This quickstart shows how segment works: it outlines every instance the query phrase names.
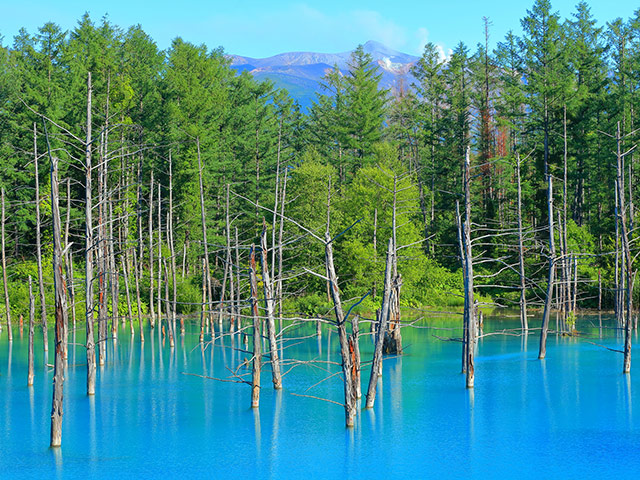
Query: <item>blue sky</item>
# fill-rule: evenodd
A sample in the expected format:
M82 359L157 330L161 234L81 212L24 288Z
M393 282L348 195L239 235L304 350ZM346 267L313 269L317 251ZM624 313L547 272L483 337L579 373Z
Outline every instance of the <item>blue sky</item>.
M385 0L351 1L347 0L299 1L277 0L219 1L193 0L142 2L134 0L113 0L98 2L87 0L59 1L29 0L18 2L3 1L0 16L0 35L4 36L3 45L10 45L21 26L33 33L45 22L53 21L65 29L73 29L83 13L87 10L96 22L106 13L112 22L124 28L134 24L141 24L163 50L169 46L172 38L179 36L194 43L204 43L210 47L224 46L225 52L254 57L264 57L287 51L310 51L331 53L351 50L359 43L374 39L405 53L420 54L425 41L435 42L447 51L463 40L472 50L483 38L483 15L491 20L491 46L502 40L509 29L520 32L520 20L533 5L533 1L507 0L492 1L454 0L431 0L396 2ZM630 18L639 6L637 2L626 0L593 0L588 4L601 25L617 17ZM578 0L552 0L553 9L560 12L562 18L570 17Z

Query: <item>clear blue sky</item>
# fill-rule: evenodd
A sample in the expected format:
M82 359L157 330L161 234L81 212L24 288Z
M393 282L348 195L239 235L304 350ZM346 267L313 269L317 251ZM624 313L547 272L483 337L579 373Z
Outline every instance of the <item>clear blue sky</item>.
M376 40L405 53L420 54L425 41L435 42L447 51L463 40L472 50L483 38L483 15L492 21L490 45L502 40L509 29L520 32L520 20L533 5L533 1L509 0L487 1L475 0L430 0L395 2L388 0L326 0L322 1L256 0L217 1L193 0L142 2L134 0L111 0L98 2L90 0L53 1L38 0L18 1L2 0L0 16L0 35L4 36L3 45L10 45L21 26L33 34L44 22L53 21L65 29L73 29L83 13L88 10L95 22L107 13L112 23L124 28L140 23L162 49L167 48L174 37L179 36L194 43L204 43L210 47L224 46L225 52L254 57L264 57L287 51L310 51L330 53L350 50L360 43ZM628 19L640 5L632 0L592 0L589 4L600 25L618 17ZM559 11L562 18L571 17L578 0L552 0L554 11Z

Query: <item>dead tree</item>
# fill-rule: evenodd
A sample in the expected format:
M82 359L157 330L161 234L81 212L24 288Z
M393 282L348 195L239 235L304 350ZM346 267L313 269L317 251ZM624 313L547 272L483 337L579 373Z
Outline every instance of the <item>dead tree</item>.
M169 245L171 258L171 267L173 295L171 314L171 319L173 332L175 333L176 327L177 295L177 282L176 259L174 244L173 212L173 185L172 162L171 152L169 152L169 209L167 223L167 237Z
M87 83L87 127L85 147L85 257L85 281L86 303L85 313L86 315L86 348L87 370L87 395L95 395L96 360L95 357L94 326L93 318L94 314L93 295L93 255L94 245L92 221L92 144L92 91L91 72L88 72Z
M252 244L250 254L250 275L251 297L251 307L253 322L253 346L252 369L252 398L251 405L253 409L259 407L260 390L261 356L261 339L262 337L260 329L261 325L261 320L259 316L258 305L258 291L255 254L255 245Z
M475 371L474 366L475 345L477 333L476 312L476 307L474 295L473 261L471 243L471 209L470 186L471 181L470 166L470 154L468 146L465 157L464 180L465 218L463 223L462 234L464 250L464 288L465 292L464 315L464 328L465 336L463 340L467 357L466 362L466 388L474 388Z
M55 302L55 355L51 420L50 447L57 447L61 446L61 438L63 407L63 396L66 352L65 345L67 322L66 295L66 286L63 274L63 253L61 245L61 233L60 216L58 200L59 193L58 182L58 158L52 157L49 148L49 155L51 162L51 203L53 223L53 241L54 245L53 256L53 267Z
M275 301L273 291L273 287L269 273L267 258L267 231L266 222L263 218L263 228L261 236L261 261L264 290L264 300L267 319L267 332L268 336L272 371L272 379L275 390L282 389L282 381L280 369L280 364L278 348L276 338L276 332L274 306Z
M34 335L35 313L35 303L32 284L32 277L28 276L29 294L29 329L28 352L28 373L27 386L33 386L34 374Z
M154 280L153 235L153 204L154 182L154 174L152 168L151 173L149 196L148 234L149 242L149 299L150 317L149 322L152 329L155 327L155 317L154 294Z
M34 145L35 188L36 220L36 254L38 274L38 279L40 299L41 322L43 334L43 344L45 355L45 364L47 363L48 351L48 332L45 294L43 278L42 261L41 234L40 196L38 163L39 161L37 147L37 132L36 125L34 122L33 133Z
M338 280L335 270L333 257L332 240L328 231L325 234L325 259L330 288L331 295L333 302L342 360L342 370L344 379L345 417L346 427L353 427L355 422L356 408L356 390L354 386L353 369L352 359L350 354L349 341L346 331L346 319L343 312L338 284Z
M393 238L390 238L388 244L383 295L381 308L380 309L379 320L376 331L376 338L372 364L371 372L366 399L366 408L372 408L374 404L379 373L381 370L383 347L384 338L389 316L392 293L392 277L394 248L393 245Z
M5 303L5 311L8 334L8 341L12 343L13 337L12 330L10 306L9 299L7 279L6 257L5 252L5 192L3 187L1 193L1 232L2 260L3 280Z
M397 264L398 260L397 249L397 196L398 192L397 183L398 177L394 173L393 180L393 199L392 222L392 232L394 249L393 258L392 293L389 314L388 327L384 334L383 353L388 354L402 354L402 338L400 332L400 294L402 282L398 272Z
M69 242L69 234L71 215L71 197L70 178L67 178L66 187L67 198L64 240L63 246L64 244L66 252L65 258L67 281L67 285L69 306L72 316L72 322L74 330L76 326L75 297L74 279L73 270L72 251Z
M522 199L521 176L521 160L519 154L516 152L516 167L517 189L517 212L518 234L518 255L520 286L520 297L519 301L520 311L520 319L522 331L528 332L527 306L526 299L526 281L524 263L524 243L523 236L522 213Z
M546 355L546 343L548 332L550 313L552 305L554 281L555 281L556 257L554 234L553 201L553 182L551 172L550 174L548 165L545 161L545 174L547 181L547 199L549 240L549 259L547 287L540 338L539 351L538 359L544 359Z
M627 212L623 178L624 166L624 157L634 149L623 153L621 147L621 139L620 124L618 121L616 135L616 143L617 147L616 154L617 159L616 166L616 191L619 209L617 214L621 228L622 254L624 261L626 277L626 288L623 299L624 303L624 318L625 336L624 345L623 373L630 373L631 360L632 310L633 276L629 237L629 229L627 223Z
M213 304L211 274L207 235L207 230L204 197L203 172L203 167L200 150L200 143L199 138L197 136L196 141L199 178L200 200L201 219L203 238L203 245L206 268L207 269L206 276L207 284L208 306L208 315L210 315L213 310Z

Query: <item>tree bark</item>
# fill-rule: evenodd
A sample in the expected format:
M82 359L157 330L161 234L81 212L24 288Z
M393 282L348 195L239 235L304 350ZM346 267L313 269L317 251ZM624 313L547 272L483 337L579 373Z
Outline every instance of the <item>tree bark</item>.
M148 229L149 245L149 291L150 325L151 329L155 329L155 322L156 318L155 316L154 275L153 226L153 205L154 183L154 174L152 168L150 181L149 202Z
M524 241L522 219L522 199L521 176L521 160L519 154L516 153L517 194L517 210L518 232L519 275L520 279L520 298L519 302L520 308L520 312L521 328L524 332L528 332L527 306L526 299L526 280L524 264Z
M464 189L465 197L465 218L463 232L463 241L465 252L465 310L464 314L466 326L466 337L464 340L467 346L466 350L467 354L466 371L466 388L474 388L475 376L474 360L476 336L476 307L474 295L473 261L471 243L471 207L470 186L471 182L470 165L470 148L467 147L465 159Z
M548 220L549 222L549 258L548 281L542 324L539 349L539 359L544 359L546 355L546 344L551 306L552 306L553 289L555 276L555 265L556 256L554 236L553 217L553 189L552 176L548 170L548 166L545 162L546 175L548 184L547 193Z
M35 188L36 220L36 252L40 303L41 321L43 336L43 343L45 364L48 363L48 331L47 318L42 262L41 235L40 195L39 182L39 174L38 165L39 161L37 147L37 131L35 122L33 127L34 147Z
M8 341L12 342L13 340L10 305L9 300L7 277L5 246L5 192L3 187L1 193L2 210L1 227L2 258L3 282L4 289L5 309L6 320L8 335Z
M85 179L85 281L86 303L85 313L86 319L86 348L87 370L87 395L95 395L95 389L96 361L95 357L93 297L93 255L94 245L92 219L92 167L91 163L92 147L92 91L91 72L88 72L87 83L87 132L85 146L85 160L86 164Z
M366 408L372 408L374 404L379 373L381 370L383 343L389 315L392 292L392 286L393 254L394 250L392 237L388 244L383 295L378 324L370 378L366 398Z
M268 266L267 243L267 231L266 222L263 218L263 228L261 236L261 255L262 277L264 289L264 299L267 316L267 331L269 343L270 355L272 370L272 380L274 389L278 390L282 388L282 381L280 368L279 351L276 339L276 331L274 307L275 300Z
M55 302L55 354L51 419L50 447L59 447L61 443L65 364L66 353L65 348L65 343L67 323L66 294L66 286L63 274L63 254L61 244L61 230L59 206L58 167L58 158L52 157L49 148L49 155L51 162L51 202L53 225L53 267Z
M35 301L33 293L32 280L30 275L28 279L29 289L29 331L28 354L28 375L27 386L33 386L34 374L34 335L35 313Z
M255 253L255 245L252 244L250 254L250 274L251 296L251 306L253 321L253 347L252 370L252 400L251 404L252 408L258 408L260 395L261 351L261 339L262 337L260 329L261 325L258 308L258 292Z
M325 259L329 281L331 295L333 301L341 353L342 361L342 370L344 378L345 416L346 428L354 427L356 411L356 396L352 374L353 370L352 359L350 353L349 342L346 330L345 319L338 287L338 279L335 272L331 238L328 231L325 234Z

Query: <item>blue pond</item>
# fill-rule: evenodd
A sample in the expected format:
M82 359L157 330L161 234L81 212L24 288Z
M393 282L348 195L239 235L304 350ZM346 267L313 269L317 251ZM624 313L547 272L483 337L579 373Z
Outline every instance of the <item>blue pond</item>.
M437 317L403 329L406 356L386 359L374 410L360 410L355 429L344 429L344 409L333 403L293 394L310 395L341 402L342 390L340 375L325 379L340 367L328 362L338 362L337 335L325 329L320 339L311 335L313 327L290 329L284 352L284 391L272 390L268 365L263 370L260 409L250 409L250 386L205 378L230 378L230 368L241 374L249 371L240 364L246 359L240 335L224 336L203 348L198 344L197 325L189 325L172 351L155 332L147 331L144 345L121 330L117 344L108 344L107 365L98 368L96 397L85 396L84 332L79 330L70 340L69 366L65 386L62 448L48 448L53 369L44 367L42 343L36 343L36 374L34 387L27 388L27 337L16 329L10 345L4 330L0 342L0 478L303 478L307 479L348 478L630 478L640 472L640 375L633 373L640 365L637 349L632 362L632 375L622 375L622 355L601 347L621 348L622 336L607 317L581 316L577 325L581 338L550 334L546 361L537 360L538 335L488 335L480 340L476 360L476 390L466 391L460 370L461 344L435 337L460 337L459 320ZM485 319L485 334L517 326L514 318L492 317ZM360 342L364 361L371 359L372 343L367 336ZM363 390L369 377L363 368Z

